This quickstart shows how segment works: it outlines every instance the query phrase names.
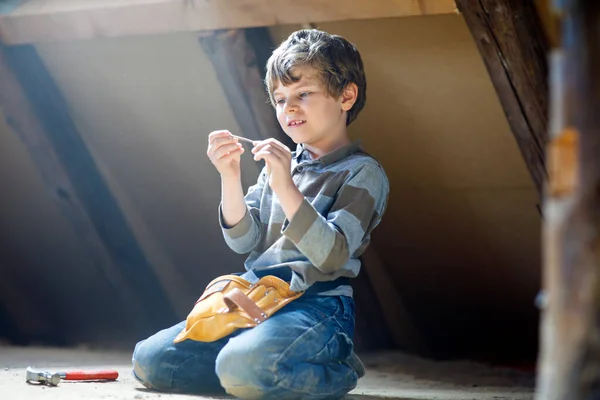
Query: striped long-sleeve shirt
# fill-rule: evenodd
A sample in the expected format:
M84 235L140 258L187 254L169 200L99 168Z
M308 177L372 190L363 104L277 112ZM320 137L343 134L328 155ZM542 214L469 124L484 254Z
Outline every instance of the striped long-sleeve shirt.
M316 282L331 281L341 277L353 278L358 275L360 268L360 257L369 243L372 230L378 225L386 208L389 190L389 182L381 165L372 157L361 150L359 143L355 142L317 159L313 159L301 144L293 154L291 172L293 180L304 197L303 202L291 221L287 219L277 197L267 183L266 170L262 170L256 184L249 188L245 198L248 211L240 222L232 227L225 227L220 209L219 216L225 239L230 248L241 254L250 253L245 262L247 280L255 276L252 271L260 271L264 275L269 271L289 267L293 272L291 276L291 289L297 291L306 290ZM322 294L335 295L353 295L350 286L343 285Z

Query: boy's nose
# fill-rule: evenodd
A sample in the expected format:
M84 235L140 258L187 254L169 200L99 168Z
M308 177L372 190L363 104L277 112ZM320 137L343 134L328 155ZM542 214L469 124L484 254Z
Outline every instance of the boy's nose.
M297 105L293 103L286 103L285 108L284 106L284 111L286 114L295 113L297 110Z

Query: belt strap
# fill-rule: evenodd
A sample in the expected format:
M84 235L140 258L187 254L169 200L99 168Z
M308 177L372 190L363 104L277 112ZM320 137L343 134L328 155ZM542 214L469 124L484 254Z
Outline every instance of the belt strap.
M224 300L230 311L236 307L237 307L245 312L255 322L259 324L267 319L267 316L257 304L246 295L238 288L234 288L228 292L224 296Z
M305 291L305 294L310 295L315 295L335 289L341 285L350 285L350 278L343 277L330 281L324 281L316 282ZM293 272L289 267L282 267L263 270L251 270L258 278L268 275L273 275L289 283L291 280Z
M320 282L316 282L307 289L305 293L307 294L314 295L332 290L342 285L350 285L350 278L338 278L338 279L331 281Z

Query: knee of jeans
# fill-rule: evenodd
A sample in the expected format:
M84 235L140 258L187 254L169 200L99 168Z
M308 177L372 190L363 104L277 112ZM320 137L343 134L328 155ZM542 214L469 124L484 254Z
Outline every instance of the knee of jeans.
M148 367L151 365L149 361L148 353L145 349L144 345L145 341L141 341L136 344L132 357L133 374L136 379L141 383L145 385L149 385L149 380L150 372Z
M264 398L266 393L275 385L275 373L272 360L265 354L264 349L257 347L251 347L245 348L237 343L235 339L232 339L217 356L215 371L220 381L221 385L229 394L242 399L259 399Z
M161 389L168 386L168 382L163 382L162 377L163 373L158 372L159 366L160 365L159 358L160 355L147 339L136 344L132 357L133 375L136 379L139 382L147 388L156 389Z

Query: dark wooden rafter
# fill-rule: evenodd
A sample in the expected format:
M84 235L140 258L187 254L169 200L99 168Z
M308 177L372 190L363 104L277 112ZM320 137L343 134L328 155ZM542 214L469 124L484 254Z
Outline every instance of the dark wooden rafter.
M547 178L544 155L544 151L547 140L548 111L547 57L548 45L534 5L531 1L513 0L457 0L456 3L468 26L485 64L510 126L531 176L540 195Z
M33 45L7 47L0 46L0 104L8 125L22 141L41 175L50 195L74 230L82 247L91 261L106 277L122 307L119 313L125 315L127 322L131 324L131 331L140 335L149 334L174 322L176 315L165 295L162 287L145 257L117 202L97 167L93 158L70 116L67 104Z
M600 5L597 0L566 0L553 3L559 6L555 15L563 16L560 47L553 50L551 58L551 115L550 142L548 147L549 183L545 193L545 218L543 230L544 286L547 291L547 301L544 308L541 329L542 342L540 352L536 396L536 400L585 400L598 398L600 385L600 109Z

